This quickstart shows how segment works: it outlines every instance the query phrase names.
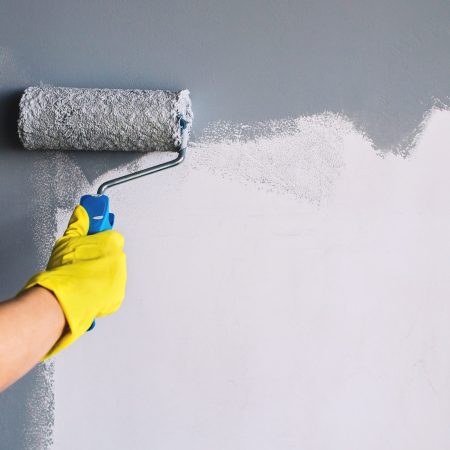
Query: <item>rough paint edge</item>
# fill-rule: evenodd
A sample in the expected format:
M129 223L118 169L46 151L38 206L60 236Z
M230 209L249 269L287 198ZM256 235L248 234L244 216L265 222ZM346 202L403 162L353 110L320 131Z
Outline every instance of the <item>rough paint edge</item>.
M37 377L36 384L39 388L32 391L32 396L28 398L26 407L28 415L27 426L25 433L25 445L27 450L33 450L38 449L43 450L52 448L53 442L53 430L55 422L55 404L54 381L54 363L50 361L42 364L34 371Z

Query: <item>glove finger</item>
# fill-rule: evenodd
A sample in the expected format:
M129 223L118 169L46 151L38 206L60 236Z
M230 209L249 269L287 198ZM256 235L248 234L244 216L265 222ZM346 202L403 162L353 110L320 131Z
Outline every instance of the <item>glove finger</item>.
M83 241L88 242L92 245L97 245L103 249L103 254L114 254L122 252L124 245L124 237L118 232L114 230L108 230L93 235L89 235L87 239L83 239Z
M110 249L110 251L114 253L122 251L124 246L124 239L123 235L116 231L112 230L109 230L105 232L105 246Z
M83 206L79 205L75 207L75 208L69 221L69 223L63 237L75 237L86 236L88 232L89 228L89 217L87 212Z
M121 252L114 257L111 267L111 277L113 286L112 293L107 302L99 312L97 317L108 315L117 311L122 304L125 296L126 282L127 277L126 256L123 252Z

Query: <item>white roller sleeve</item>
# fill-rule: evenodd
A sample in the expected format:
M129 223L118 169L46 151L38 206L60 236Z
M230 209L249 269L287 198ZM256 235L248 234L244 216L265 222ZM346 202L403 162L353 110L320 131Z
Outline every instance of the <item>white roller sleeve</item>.
M182 144L182 140L186 143L193 117L190 98L187 90L176 92L168 91L64 88L58 87L30 87L25 90L20 102L20 113L18 125L19 136L24 147L29 149L140 151L176 151ZM188 123L186 133L183 139L179 123L181 117Z

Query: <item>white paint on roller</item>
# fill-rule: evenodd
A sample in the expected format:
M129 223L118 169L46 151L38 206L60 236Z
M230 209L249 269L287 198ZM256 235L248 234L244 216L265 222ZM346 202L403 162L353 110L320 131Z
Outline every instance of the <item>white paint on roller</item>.
M152 150L167 151L174 151L181 145L183 139L179 122L181 117L186 120L188 136L193 117L190 98L187 90L176 92L167 91L69 88L47 86L27 88L21 98L18 130L21 141L25 148L34 150L41 149L72 150L148 151Z
M434 111L410 158L376 155L369 141L341 117L327 115L290 121L290 131L250 140L239 138L199 142L190 152L186 163L179 168L125 184L109 192L118 230L125 235L129 269L126 303L118 314L99 320L95 331L58 356L56 367L56 416L54 448L243 449L376 450L388 448L415 450L445 448L449 442L450 398L449 313L450 279L448 275L450 211L448 205L449 180L450 111ZM67 210L59 220L60 232L69 218ZM146 155L139 166L148 165L153 156Z

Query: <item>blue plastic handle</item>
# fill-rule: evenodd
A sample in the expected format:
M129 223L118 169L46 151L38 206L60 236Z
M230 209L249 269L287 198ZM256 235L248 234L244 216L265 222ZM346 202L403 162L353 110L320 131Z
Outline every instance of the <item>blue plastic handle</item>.
M80 205L86 209L89 217L89 226L88 235L95 234L104 231L113 229L114 219L114 214L109 212L109 197L105 195L83 195L80 200ZM95 326L96 324L95 319L87 331L91 331Z

